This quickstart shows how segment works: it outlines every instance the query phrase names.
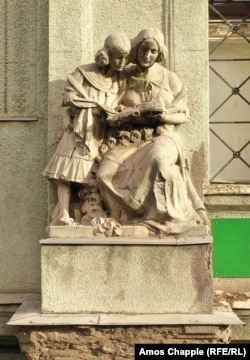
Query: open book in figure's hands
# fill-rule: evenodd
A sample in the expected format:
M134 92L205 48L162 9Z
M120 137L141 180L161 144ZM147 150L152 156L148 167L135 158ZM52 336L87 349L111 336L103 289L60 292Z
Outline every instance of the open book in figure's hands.
M106 120L110 126L114 127L118 127L124 124L128 123L142 125L151 125L158 122L158 120L153 118L154 115L160 114L165 111L165 107L163 101L160 99L142 103L134 107L126 107L122 110L114 114L109 114Z

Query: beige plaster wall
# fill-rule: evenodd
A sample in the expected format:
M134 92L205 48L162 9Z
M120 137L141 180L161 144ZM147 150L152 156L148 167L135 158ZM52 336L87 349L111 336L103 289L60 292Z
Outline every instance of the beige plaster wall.
M0 34L2 47L0 62L0 78L5 81L1 86L0 113L0 209L0 293L13 292L35 292L40 290L40 249L38 241L44 234L47 218L47 185L41 176L41 172L46 163L47 141L47 62L48 51L47 44L47 1L28 0L21 3L0 0L1 16ZM10 116L23 117L36 117L38 121L6 121ZM5 60L7 55L7 65Z
M57 135L62 125L61 99L66 75L83 63L92 62L96 51L101 47L104 39L109 33L118 30L127 32L128 36L133 37L143 28L153 26L160 28L165 35L170 53L168 64L171 69L177 72L187 86L192 121L181 129L193 179L197 188L201 191L203 178L206 178L208 137L208 110L207 106L208 90L207 57L207 0L133 0L74 0L36 1L37 9L35 17L26 21L27 27L35 31L39 43L37 55L38 68L34 76L38 76L37 89L37 109L41 119L34 123L0 123L1 166L1 178L2 182L0 199L2 206L0 212L1 219L0 254L0 292L40 291L40 252L38 241L45 236L45 229L56 201L56 190L53 184L49 184L47 193L47 181L40 176L45 164L55 149ZM9 47L13 45L9 39Z

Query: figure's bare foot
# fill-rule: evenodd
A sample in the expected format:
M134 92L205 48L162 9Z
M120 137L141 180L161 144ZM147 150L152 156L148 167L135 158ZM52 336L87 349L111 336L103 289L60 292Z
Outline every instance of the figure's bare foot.
M74 223L74 219L69 217L63 216L65 217L61 217L60 220L63 224L68 225L72 225Z

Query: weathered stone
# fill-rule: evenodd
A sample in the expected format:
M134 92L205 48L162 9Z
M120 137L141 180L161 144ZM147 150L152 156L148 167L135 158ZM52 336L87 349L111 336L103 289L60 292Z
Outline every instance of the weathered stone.
M94 240L85 244L83 238L81 244L72 244L70 239L62 245L52 240L48 244L42 244L41 252L42 280L42 313L79 313L83 312L126 313L211 313L212 309L212 302L211 247L211 243L203 244L188 243L188 239L182 243L186 246L167 245L163 239L158 239L158 243L148 245L146 238L143 244L137 244L133 240L133 245L113 244L96 244Z
M117 32L106 37L102 48L96 52L95 62L79 66L75 71L68 75L62 102L64 108L63 123L63 130L56 150L42 173L47 179L56 180L58 191L58 202L53 212L51 226L80 225L93 226L95 235L101 234L109 237L122 235L121 225L145 225L153 234L186 236L187 231L194 237L203 225L201 235L208 235L210 228L210 222L201 198L192 182L188 169L186 156L182 148L182 142L177 131L180 125L188 122L190 118L190 111L187 105L187 92L178 74L166 68L162 63L167 57L168 51L162 31L153 27L143 28L134 38L130 39L123 33Z
M162 344L160 343L171 344L202 344L221 343L226 344L230 342L231 333L231 329L228 325L220 326L208 326L209 330L206 330L206 326L203 326L201 331L198 326L193 328L193 332L186 332L186 326L178 326L114 326L116 327L108 326L103 327L91 326L82 326L42 327L21 327L18 331L18 337L22 350L26 355L29 360L46 360L50 359L57 360L93 360L97 358L103 360L110 360L115 358L117 360L134 359L134 345L137 343ZM204 332L201 336L202 330Z

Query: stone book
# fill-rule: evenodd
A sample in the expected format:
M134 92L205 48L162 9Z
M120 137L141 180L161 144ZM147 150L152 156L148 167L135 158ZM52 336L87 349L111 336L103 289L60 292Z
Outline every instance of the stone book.
M149 125L158 121L158 119L153 117L166 111L164 105L161 101L148 101L150 102L145 102L138 105L134 107L127 107L120 111L114 114L109 114L106 120L110 126L114 127L118 127L124 124L130 123L133 124L142 124Z

